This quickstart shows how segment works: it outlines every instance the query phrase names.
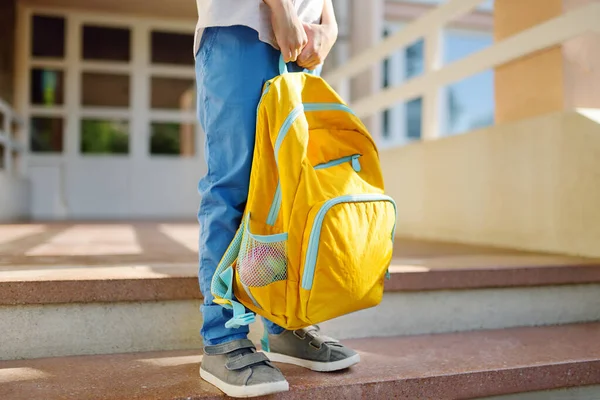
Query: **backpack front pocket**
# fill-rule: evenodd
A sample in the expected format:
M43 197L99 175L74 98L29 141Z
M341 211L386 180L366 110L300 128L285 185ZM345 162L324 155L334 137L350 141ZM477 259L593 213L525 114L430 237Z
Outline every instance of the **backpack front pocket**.
M318 323L360 309L371 307L379 303L382 296L385 274L391 260L396 217L395 204L391 197L379 194L362 194L341 196L321 203L312 209L308 217L309 222L303 238L303 257L301 275L301 293L304 315L310 323Z

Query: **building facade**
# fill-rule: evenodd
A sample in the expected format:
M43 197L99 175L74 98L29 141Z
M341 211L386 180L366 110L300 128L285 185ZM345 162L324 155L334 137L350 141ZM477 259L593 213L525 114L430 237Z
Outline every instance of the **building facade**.
M203 159L203 134L196 120L195 106L194 65L192 50L196 13L194 1L149 2L105 0L80 2L73 0L22 0L9 2L1 17L8 20L2 26L0 98L11 104L24 122L23 131L25 148L18 171L28 181L27 216L35 220L52 220L194 218L198 204L197 183L205 171ZM343 63L352 55L389 34L402 29L411 21L435 7L437 1L369 1L369 18L361 14L362 0L335 0L335 6L340 24L340 37L324 71ZM445 119L442 123L443 134L454 134L492 124L494 116L493 72L489 71L449 86L445 92ZM455 22L444 31L444 61L451 62L489 45L493 42L491 2L485 2L479 9ZM381 146L401 145L421 137L422 100L417 98L387 110L370 125ZM423 72L423 43L419 41L399 52L371 71L377 82L369 90L377 90L417 76ZM339 92L349 101L365 93L359 82L351 82Z

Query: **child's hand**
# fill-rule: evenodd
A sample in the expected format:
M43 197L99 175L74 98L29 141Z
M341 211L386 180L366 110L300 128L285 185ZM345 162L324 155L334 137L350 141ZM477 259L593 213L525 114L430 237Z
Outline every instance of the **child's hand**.
M329 25L307 24L303 24L309 41L300 54L297 60L297 64L302 67L310 70L314 70L318 66L323 63L325 59L331 50L337 38L337 27Z
M282 54L285 62L296 61L302 50L306 46L308 39L304 28L291 1L289 0L264 0L271 7L271 21L276 40Z

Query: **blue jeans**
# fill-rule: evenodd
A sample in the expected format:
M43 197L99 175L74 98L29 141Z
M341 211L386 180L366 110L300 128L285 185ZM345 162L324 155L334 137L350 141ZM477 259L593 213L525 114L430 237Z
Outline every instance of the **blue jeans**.
M213 345L247 337L248 327L244 326L237 329L224 328L225 322L232 318L232 312L214 303L210 289L212 277L217 266L239 227L247 199L254 146L256 121L256 111L264 83L279 74L278 65L280 53L273 47L258 40L258 34L250 28L241 26L208 28L204 30L196 59L196 74L198 97L198 117L206 136L205 147L205 158L207 165L207 174L200 180L198 189L201 197L198 216L200 226L199 249L199 284L205 300L201 308L204 320L201 332L205 345ZM281 333L284 329L269 321L264 320L268 333ZM295 65L289 65L288 70L293 71L301 70Z

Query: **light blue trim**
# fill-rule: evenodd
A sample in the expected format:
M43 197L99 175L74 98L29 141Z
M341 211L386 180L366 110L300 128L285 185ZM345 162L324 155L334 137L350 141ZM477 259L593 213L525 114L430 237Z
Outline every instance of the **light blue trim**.
M247 235L257 241L264 243L275 243L279 242L286 241L288 237L288 233L284 233L269 235L261 235L255 234L250 231L250 213L248 213L245 218L244 225L244 229Z
M258 241L264 243L274 243L286 241L288 239L288 235L289 234L285 233L270 235L256 235L249 232L248 231L249 236Z
M220 274L219 277L227 288L227 292L223 298L229 300L232 304L223 304L222 306L233 310L233 317L225 323L225 327L229 329L237 329L241 326L245 325L249 325L255 321L255 317L254 313L246 313L246 309L242 304L235 300L233 300L233 279L234 275L233 268L229 267Z
M322 224L326 213L334 206L343 203L355 203L385 201L390 202L394 208L396 214L396 205L394 200L390 196L379 194L361 194L359 195L346 195L334 198L324 203L318 211L313 224L309 238L309 242L307 247L307 251L302 280L302 288L306 290L311 290L312 288L320 239ZM395 229L395 221L394 223L394 231Z
M280 75L287 73L288 73L288 69L286 63L284 62L283 55L280 54L279 61L279 71Z
M358 159L361 155L356 153L355 155L347 156L327 162L318 164L313 168L316 170L329 168L349 162L351 162L353 168L356 172L360 172L361 168Z
M300 104L293 109L286 118L281 127L278 133L274 148L275 158L277 165L278 163L278 154L280 150L283 141L288 133L290 128L293 123L301 114L304 110L304 105Z
M294 121L298 118L301 112L322 111L344 111L354 115L353 111L346 105L339 103L304 103L295 107L286 118L279 131L277 137L274 148L276 162L278 163L278 154L281 147L282 143Z
M358 154L352 156L352 166L356 173L361 172L361 165L359 161L359 157L362 156Z
M286 118L278 133L275 144L274 149L276 163L278 166L278 154L282 144L294 121L299 117L302 112L311 111L344 111L354 115L354 112L346 105L339 103L305 103L295 107ZM271 226L275 225L281 206L281 185L279 181L270 209L266 223ZM279 62L283 63L283 59L281 57Z
M272 226L275 224L281 204L281 184L278 180L278 183L268 216L266 224Z
M262 101L265 96L269 91L271 85L271 81L267 81L265 84L265 86L260 98L256 111L257 115L257 119L258 118L258 114Z
M355 115L353 111L346 105L341 103L304 103L304 107L305 111L344 111L349 113Z
M288 73L288 71L287 64L285 63L282 55L280 55L279 60L279 71L280 75L282 75ZM308 74L315 75L316 73L316 69L314 70L310 70L305 68L304 67L303 72Z

